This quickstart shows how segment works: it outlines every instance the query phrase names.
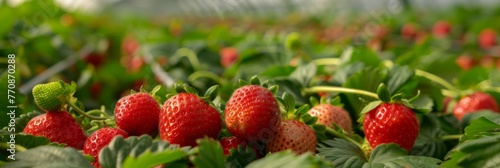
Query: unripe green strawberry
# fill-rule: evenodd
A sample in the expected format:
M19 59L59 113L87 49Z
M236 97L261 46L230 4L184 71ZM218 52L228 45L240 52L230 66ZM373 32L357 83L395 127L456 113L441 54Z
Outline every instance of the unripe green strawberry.
M65 96L68 95L68 94L64 88L64 83L63 83L59 81L54 81L56 82L52 82L44 84L39 84L35 86L32 90L32 92L34 99L35 103L43 110L48 111L56 111L60 109L64 105L65 101Z

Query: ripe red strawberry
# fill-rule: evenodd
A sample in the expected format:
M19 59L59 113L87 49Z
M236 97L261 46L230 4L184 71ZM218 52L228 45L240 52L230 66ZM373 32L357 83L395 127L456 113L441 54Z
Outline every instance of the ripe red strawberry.
M496 37L497 35L495 30L491 29L483 29L479 35L478 40L480 46L484 49L488 49L496 45L497 41L496 42Z
M162 140L166 140L172 144L178 144L181 146L197 146L196 140L205 136L206 136L216 139L222 127L221 117L217 110L195 94L187 93L179 93L166 101L163 106L160 113L159 133Z
M457 65L462 69L464 70L468 70L472 68L475 64L475 61L470 56L466 55L463 55L459 56L456 60Z
M228 130L237 137L248 142L264 141L275 133L280 122L281 116L278 102L271 92L266 88L256 85L246 85L234 91L226 105L225 113L225 122Z
M85 142L84 148L83 149L83 153L92 155L94 157L94 161L92 164L94 167L98 168L100 167L99 160L99 153L102 148L108 145L115 136L121 136L127 139L128 135L125 131L117 128L101 128L90 135L90 136Z
M433 29L433 33L435 37L440 38L446 37L451 31L451 26L449 22L445 21L439 21L434 25Z
M232 137L225 137L221 139L220 140L221 145L223 149L224 155L230 155L230 149L236 149L238 146L239 145L243 147L246 147L247 145L248 144L244 141L234 136L230 136Z
M52 142L64 143L71 147L78 149L82 149L84 143L87 138L83 131L81 127L69 113L65 111L55 111L49 112L35 117L30 120L26 126L23 131L27 134L38 136L43 136L48 138Z
M276 152L285 150L290 149L296 153L301 154L306 152L310 152L315 153L316 151L316 135L313 129L306 125L306 124L296 120L285 120L281 122L281 123L275 136L266 143L266 148L267 152Z
M417 33L417 29L415 25L416 24L411 23L407 23L402 27L401 32L401 34L404 39L409 40L410 40L416 37Z
M384 102L379 105L375 108L371 110L365 115L363 125L365 135L372 148L376 148L378 145L386 143L394 143L399 144L403 148L409 151L411 151L418 134L419 130L419 125L416 116L413 111L409 108L400 103L396 102Z
M139 42L132 36L127 36L123 39L121 48L124 53L128 56L130 56L134 54L139 48Z
M160 106L154 98L150 94L146 93L137 93L120 98L117 103L114 110L116 122L118 127L126 132L131 135L135 135L139 136L144 134L148 134L154 136L158 131L159 116L160 110Z
M228 67L237 60L239 55L237 50L235 48L229 47L227 47L220 50L220 55L221 59L220 59L222 67Z
M326 126L332 128L334 123L351 135L352 131L352 121L348 112L342 108L340 107L334 106L330 104L319 104L310 109L308 112L311 116L317 116L318 118L317 124L321 124Z
M499 108L497 103L495 99L491 96L485 93L481 92L476 92L472 94L467 96L460 99L454 107L453 110L453 114L458 120L462 120L463 117L468 114L474 112L481 110L491 110L495 112L499 112Z
M98 68L102 65L103 65L106 60L106 56L104 54L100 53L93 52L93 53L88 54L84 59L87 63L92 64L94 67Z

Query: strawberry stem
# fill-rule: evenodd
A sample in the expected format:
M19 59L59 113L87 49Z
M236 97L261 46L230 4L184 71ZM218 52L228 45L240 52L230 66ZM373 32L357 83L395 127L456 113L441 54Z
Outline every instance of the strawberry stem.
M440 77L428 72L422 70L416 69L415 70L415 75L419 76L424 77L441 85L447 89L450 90L454 91L458 90L457 88L452 85L452 84Z
M194 70L197 71L201 69L200 63L195 52L193 50L186 48L181 48L177 50L174 56L175 57L187 57L189 61L193 67Z
M22 152L27 150L26 148L18 144L16 144L14 149L15 149L16 152ZM11 149L10 144L6 143L0 143L0 148L3 149Z
M422 70L416 69L415 70L415 75L423 77L435 82L446 88L446 89L455 91L459 89L455 88L452 84L440 77L431 73ZM340 65L341 61L340 62L340 58L326 58L322 59L317 59L313 61L316 65ZM393 63L389 60L384 60L383 62L387 67L391 68L393 65Z
M306 88L303 90L307 93L327 92L334 92L345 93L349 93L363 95L377 99L378 99L378 95L375 93L367 91L356 89L347 88L330 86L312 86L314 87Z
M90 115L86 113L74 104L68 100L67 103L70 107L71 107L76 111L82 115L89 118L93 120L102 120L109 119L109 115L108 117L98 117Z
M459 134L455 135L445 135L440 137L441 140L446 140L444 141L449 140L458 140L464 135L462 134Z
M353 139L340 132L337 131L331 128L327 127L326 129L326 133L327 132L339 138L341 138L348 141L353 143L361 149L362 149L362 144L361 144Z

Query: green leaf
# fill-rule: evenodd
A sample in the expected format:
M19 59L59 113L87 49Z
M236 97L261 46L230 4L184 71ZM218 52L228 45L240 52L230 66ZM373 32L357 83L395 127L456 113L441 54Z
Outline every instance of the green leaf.
M467 71L461 71L462 73L456 79L456 86L460 89L468 89L473 86L474 86L483 81L488 79L489 77L489 73L487 69L483 67L476 67Z
M213 86L208 89L207 90L205 93L204 97L207 98L211 99L209 100L213 100L217 97L219 90L219 85L215 85Z
M366 159L362 150L355 145L342 139L337 138L334 140L329 140L319 143L318 154L326 158L324 159L334 163L336 167L344 168L357 167L396 167L439 167L440 160L435 158L407 155L407 151L401 148L396 144L383 144L376 147L372 152L369 159Z
M292 67L288 65L284 66L273 66L268 68L262 72L259 76L261 76L271 78L282 77L286 77L290 75L295 69L295 67Z
M378 67L376 68L366 68L362 70L357 72L348 78L346 82L341 86L347 88L358 89L372 92L376 92L377 89L387 75L387 73L384 67ZM358 114L361 112L363 107L370 102L375 99L371 97L352 94L344 94L347 98L346 109L350 112L349 108L353 108L351 109ZM360 99L366 100L361 102Z
M371 154L368 164L367 162L363 167L426 167L433 168L431 167L439 168L440 166L441 160L435 158L420 156L415 156L407 155L408 152L404 149L400 148L399 145L392 143L388 144L383 144L376 147Z
M450 168L461 167L465 168L472 167L479 167L492 168L497 167L500 159L500 144L498 143L500 140L500 135L491 136L483 137L479 139L466 141L458 145L451 155L451 159L445 162L443 165L444 168Z
M93 168L89 161L78 151L72 148L66 148L50 146L41 146L26 151L17 153L15 157L17 159L2 166L5 168L23 168L27 167L48 168Z
M364 116L370 111L374 109L379 106L379 105L383 103L382 101L378 100L376 101L371 102L363 108L359 115L360 115L360 116L357 121L360 123L362 123L364 119Z
M300 66L298 67L297 68L290 76L291 79L295 79L297 81L303 86L307 86L314 76L316 74L317 68L316 64L312 63L308 63L310 64Z
M194 157L193 162L196 167L205 168L218 168L225 167L224 157L223 152L223 150L221 146L217 141L206 138L205 139L199 140L197 141L199 145L198 146L198 155Z
M461 122L463 126L462 128L466 127L466 126L470 125L471 121L475 120L479 118L483 117L495 123L500 124L500 113L495 112L490 110L480 110L478 111L477 111L467 114L463 117Z
M165 150L160 152L154 153L148 150L143 153L136 158L130 156L126 158L123 164L123 168L127 168L148 167L153 167L162 164L164 164L176 161L186 156L187 155L185 151L178 149L167 149Z
M377 94L379 99L383 102L390 102L391 100L391 95L389 91L386 87L384 83L381 83L377 89Z
M7 142L11 141L11 136L15 136L14 140L15 142L14 143L28 149L33 148L40 146L47 145L58 146L63 147L66 145L55 143L51 143L49 139L45 137L41 136L35 136L27 134L12 134L9 132L0 132L0 142Z
M255 161L249 164L246 168L274 168L278 167L289 168L302 168L306 167L325 168L329 168L333 166L329 163L321 159L322 158L315 157L310 153L306 153L298 155L289 150L281 151L282 152L273 153L261 159Z
M397 90L411 79L414 75L415 74L414 71L407 66L400 66L397 65L393 66L389 73L389 77L387 83L387 89L388 89L390 93L394 94Z
M159 140L155 141L148 135L144 135L139 137L133 136L129 137L126 139L120 136L115 137L109 144L109 145L100 150L99 157L100 163L102 168L109 168L122 167L123 163L127 157L137 157L146 151L154 152L158 151L162 151L166 149L171 146L167 142Z
M341 85L345 83L347 80L349 78L354 74L364 69L364 64L360 62L355 62L357 63L345 64L341 65L336 71L333 77L333 83L337 85Z
M434 113L430 113L427 115L423 115L421 121L419 133L411 152L412 155L427 156L429 157L440 158L442 159L447 153L449 149L445 143L440 137L447 134L442 128L442 124Z
M365 155L361 149L354 144L345 140L338 138L333 139L335 140L328 140L320 142L317 149L318 153L316 154L325 158L325 160L333 163L335 167L342 168L362 167L365 162L367 162Z
M500 129L500 125L489 120L484 117L479 118L471 121L470 125L465 128L465 132L463 137L459 140L462 142L468 140L472 140L480 138L484 136L487 136L492 134L493 133L498 134L497 130Z
M230 155L226 158L227 162L226 163L226 167L229 167L242 168L246 166L257 159L257 155L254 150L253 148L247 147L245 148L239 145L237 149L231 149L230 151Z
M22 132L23 130L31 119L37 116L43 114L39 112L34 110L34 111L25 114L21 114L18 118L15 119L15 126L11 128L7 126L3 128L3 130L11 132L16 132L14 133Z
M413 111L418 112L424 113L425 114L431 111L433 106L434 106L434 101L427 95L421 95L410 104L413 106Z

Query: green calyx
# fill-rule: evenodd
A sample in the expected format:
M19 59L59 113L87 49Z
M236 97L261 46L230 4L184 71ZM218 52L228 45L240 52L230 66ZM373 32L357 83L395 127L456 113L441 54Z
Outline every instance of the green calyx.
M177 93L172 94L168 94L166 95L167 99L168 99L174 96L179 93L188 93L193 94L198 96L202 99L207 103L211 105L215 106L213 102L212 102L218 95L220 87L219 85L215 85L208 88L206 92L204 93L203 97L200 96L198 91L194 88L184 83L180 83L178 82L174 84L174 88L176 92Z
M360 113L360 117L357 121L360 123L362 123L364 119L364 116L370 111L374 109L383 103L397 103L402 104L407 107L411 109L415 112L422 113L426 113L430 112L430 109L423 108L417 107L413 104L411 103L418 99L420 95L420 91L417 92L417 95L409 99L404 99L402 93L398 93L393 95L392 96L384 83L381 83L377 89L377 95L379 99L379 100L374 101L365 106Z
M35 86L32 90L33 97L35 102L42 110L47 111L56 111L62 109L63 105L67 103L68 98L76 91L76 85L74 82L70 84L65 83L62 81L57 81L44 84L39 84Z

